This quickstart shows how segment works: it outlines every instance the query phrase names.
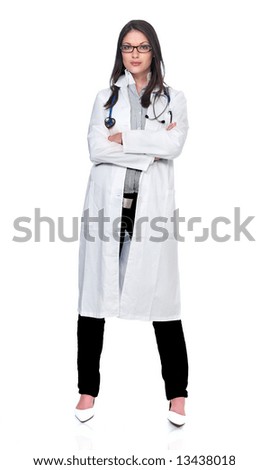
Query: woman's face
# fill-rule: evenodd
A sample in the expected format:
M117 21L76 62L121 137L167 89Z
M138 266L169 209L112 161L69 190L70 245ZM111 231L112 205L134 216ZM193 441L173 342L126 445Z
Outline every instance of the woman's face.
M150 68L152 60L152 51L146 52L138 52L136 48L130 53L122 52L122 58L125 68L129 70L133 75L145 75L150 72ZM123 40L121 45L127 45L138 46L142 44L150 44L146 36L141 32L136 30L132 30L124 36Z

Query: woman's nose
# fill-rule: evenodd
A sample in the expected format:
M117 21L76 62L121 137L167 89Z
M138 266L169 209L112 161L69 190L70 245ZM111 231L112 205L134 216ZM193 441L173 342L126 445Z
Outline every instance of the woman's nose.
M138 53L137 49L134 48L133 52L132 53L132 58L136 58L139 57L139 51Z

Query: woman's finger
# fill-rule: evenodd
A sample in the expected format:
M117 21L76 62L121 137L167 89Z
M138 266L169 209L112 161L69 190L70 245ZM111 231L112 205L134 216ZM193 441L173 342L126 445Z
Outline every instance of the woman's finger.
M174 123L170 123L167 127L166 130L170 130L174 128L176 126L176 122L172 122Z

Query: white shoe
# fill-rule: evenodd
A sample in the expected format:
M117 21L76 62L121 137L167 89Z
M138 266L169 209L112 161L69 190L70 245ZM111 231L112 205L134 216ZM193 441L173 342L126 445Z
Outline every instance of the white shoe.
M175 425L180 426L184 425L186 422L186 416L169 410L167 416L168 420Z
M93 397L93 405L91 408L81 409L75 408L75 417L82 423L84 423L88 421L94 416L95 412L94 406L95 404L95 397Z
M90 408L84 409L75 409L75 415L78 420L82 423L84 423L90 420L94 415L94 407Z
M171 406L171 401L170 401L168 414L167 417L170 422L178 426L181 426L185 424L186 422L186 416L170 410Z

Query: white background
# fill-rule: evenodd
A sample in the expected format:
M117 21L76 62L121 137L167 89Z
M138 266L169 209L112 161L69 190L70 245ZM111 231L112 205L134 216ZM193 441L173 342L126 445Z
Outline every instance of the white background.
M127 456L131 454L174 458L180 454L236 455L236 469L266 468L266 447L268 387L267 379L268 255L267 165L268 153L268 20L264 1L190 1L151 2L139 1L94 2L78 0L16 1L1 2L0 20L1 48L1 274L1 446L5 451L5 468L33 468L32 457L95 456ZM216 243L211 237L204 243L194 242L194 234L186 232L186 242L179 245L183 325L188 349L190 370L187 405L188 423L178 431L166 421L167 405L152 324L145 322L129 322L117 319L107 320L102 361L102 381L95 417L89 426L81 426L72 415L78 399L76 363L77 280L78 242L63 243L57 236L54 243L48 241L48 226L43 222L40 243L33 239L26 243L14 243L13 219L22 216L32 218L28 225L33 231L34 209L40 207L41 215L53 218L64 217L66 236L72 233L72 217L80 218L90 167L86 137L93 100L98 90L107 87L114 61L116 43L120 29L128 21L135 18L145 19L155 27L161 43L166 69L166 82L186 94L190 128L183 154L175 162L177 202L181 215L186 217L201 216L205 227L217 216L230 217L231 225L220 227L220 234L229 233L232 239L225 243ZM256 216L248 228L257 241L249 242L243 235L240 243L233 240L233 207L241 207L242 222L248 215Z

